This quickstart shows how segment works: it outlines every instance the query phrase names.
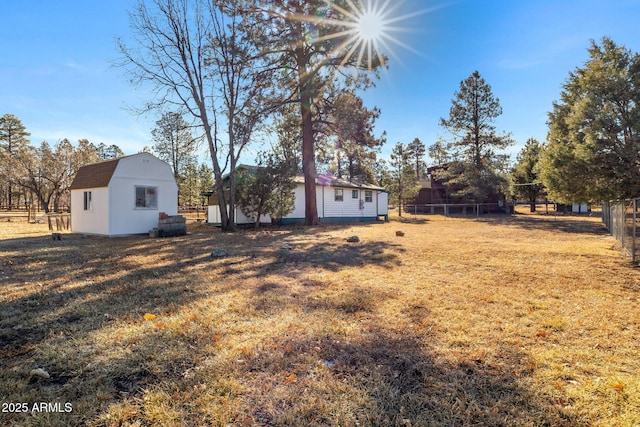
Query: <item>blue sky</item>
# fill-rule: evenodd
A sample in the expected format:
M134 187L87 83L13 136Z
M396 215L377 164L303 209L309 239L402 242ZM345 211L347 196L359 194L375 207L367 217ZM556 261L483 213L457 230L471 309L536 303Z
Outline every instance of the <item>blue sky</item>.
M438 126L439 117L447 117L453 96L462 81L476 69L492 87L494 95L500 99L504 114L496 122L498 131L510 132L518 144L510 150L515 154L529 137L545 140L547 115L569 73L588 59L587 49L591 39L600 40L604 35L634 51L640 51L640 0L463 0L453 1L405 0L395 13L399 16L422 10L430 10L396 24L407 30L392 33L412 50L394 45L388 70L382 72L376 87L362 94L368 107L378 106L383 112L375 127L378 134L386 129L388 142L381 152L385 158L398 140L407 143L417 137L429 146L439 137L448 138L446 131ZM129 31L127 11L133 7L134 0L87 1L83 0L24 0L2 2L3 24L0 29L0 114L10 113L20 118L31 134L31 143L67 138L74 142L83 137L95 143L116 144L127 154L136 153L150 143L150 131L155 125L156 116L135 116L127 107L140 107L149 93L129 85L121 70L110 65L118 56L115 40L119 35L126 38Z

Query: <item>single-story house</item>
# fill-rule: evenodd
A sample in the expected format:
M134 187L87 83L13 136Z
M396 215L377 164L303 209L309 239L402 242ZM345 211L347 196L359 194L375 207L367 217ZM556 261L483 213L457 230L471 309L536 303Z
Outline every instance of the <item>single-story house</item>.
M381 218L388 220L388 191L379 186L370 184L349 181L344 179L334 178L325 180L316 178L316 198L318 214L320 221L325 223L340 222L364 222L375 221ZM294 178L296 185L294 190L295 200L293 211L281 219L280 224L304 223L305 215L305 201L304 178L301 174ZM207 221L212 224L221 224L220 213L216 192L209 195L209 201ZM236 206L235 214L236 224L247 224L256 222L253 218L249 218ZM260 223L271 223L271 218L265 215L260 219ZM254 167L252 166L238 166L242 167Z
M71 185L71 228L73 232L110 236L145 234L158 225L159 213L163 212L169 215L177 215L178 189L171 167L165 162L145 152L84 166L79 169Z

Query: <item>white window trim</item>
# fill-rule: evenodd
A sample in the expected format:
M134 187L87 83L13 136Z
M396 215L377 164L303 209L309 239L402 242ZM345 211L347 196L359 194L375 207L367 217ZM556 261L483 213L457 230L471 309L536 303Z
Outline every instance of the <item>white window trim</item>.
M92 211L93 209L92 191L84 191L83 194L83 210L87 212Z
M134 209L141 210L158 210L158 187L150 185L134 185ZM155 206L143 206L139 206L138 201L138 191L139 187L145 189L145 205L147 204L147 189L155 189Z
M372 203L373 201L373 191L371 190L365 190L365 194L364 199L366 203ZM367 196L369 196L369 200L367 200Z

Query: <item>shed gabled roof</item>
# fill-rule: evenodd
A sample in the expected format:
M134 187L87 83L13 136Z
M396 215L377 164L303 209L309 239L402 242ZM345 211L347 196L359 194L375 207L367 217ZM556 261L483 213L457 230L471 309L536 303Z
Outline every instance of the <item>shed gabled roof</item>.
M118 164L121 158L116 158L118 159L109 160L93 164L82 166L78 171L70 187L71 190L78 189L95 188L108 187L109 183Z

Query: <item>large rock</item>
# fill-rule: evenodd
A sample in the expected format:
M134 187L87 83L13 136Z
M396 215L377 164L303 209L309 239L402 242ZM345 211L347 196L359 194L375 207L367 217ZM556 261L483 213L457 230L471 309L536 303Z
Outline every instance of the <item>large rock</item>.
M222 258L227 256L228 254L228 253L225 249L221 248L217 249L215 249L211 252L210 256L213 258Z

